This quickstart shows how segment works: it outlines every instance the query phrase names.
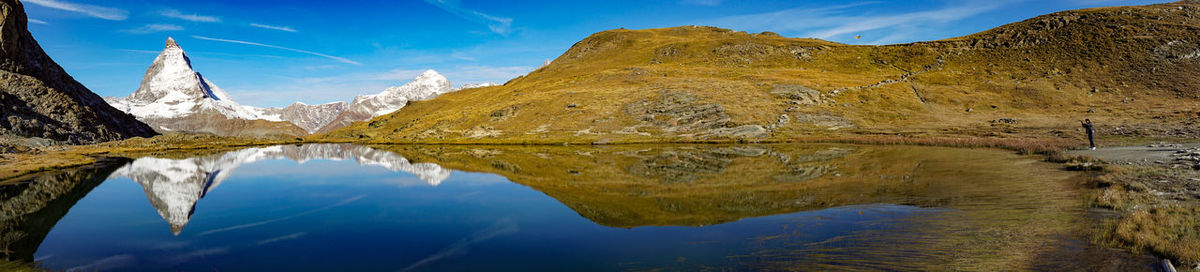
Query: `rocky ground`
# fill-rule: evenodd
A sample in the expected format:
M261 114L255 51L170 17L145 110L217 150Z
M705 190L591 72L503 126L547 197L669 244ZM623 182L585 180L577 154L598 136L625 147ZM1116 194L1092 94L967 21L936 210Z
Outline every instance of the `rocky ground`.
M1172 168L1180 167L1189 168L1195 170L1200 170L1200 147L1196 147L1198 148L1194 148L1177 150L1172 156L1175 159L1171 161Z
M1185 169L1200 170L1200 144L1155 143L1146 145L1136 146L1103 147L1096 150L1079 150L1069 151L1070 154L1087 156L1097 158L1111 164L1124 165L1158 166L1176 169Z
M1200 144L1159 143L1137 146L1106 147L1095 150L1083 150L1069 151L1069 155L1077 155L1075 164L1083 163L1084 167L1068 166L1077 169L1093 170L1095 174L1092 182L1096 189L1096 196L1090 200L1092 206L1114 210L1118 216L1104 223L1104 232L1097 238L1102 242L1139 250L1146 250L1173 261L1179 269L1200 270L1200 194Z

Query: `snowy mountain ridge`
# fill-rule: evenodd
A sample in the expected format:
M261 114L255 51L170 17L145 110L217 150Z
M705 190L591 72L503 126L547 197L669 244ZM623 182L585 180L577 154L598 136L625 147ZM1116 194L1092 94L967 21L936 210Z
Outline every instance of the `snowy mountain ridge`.
M312 105L298 102L283 108L261 108L239 104L225 91L193 69L191 61L184 51L173 38L168 38L162 51L147 70L138 89L128 97L120 98L109 97L104 99L112 106L156 127L160 130L190 132L197 127L211 126L213 116L223 116L227 119L260 120L275 122L287 122L305 131L309 134L339 128L357 121L364 121L399 110L409 102L431 99L439 95L459 90L453 87L447 78L433 70L427 70L407 84L387 88L380 93L356 96L351 103L340 102ZM467 86L495 86L490 83ZM243 122L233 126L247 126Z

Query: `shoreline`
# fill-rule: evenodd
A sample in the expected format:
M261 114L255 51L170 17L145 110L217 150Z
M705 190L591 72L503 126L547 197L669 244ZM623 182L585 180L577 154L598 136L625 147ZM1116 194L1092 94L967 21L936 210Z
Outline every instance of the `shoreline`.
M94 163L106 157L128 158L132 155L166 152L184 152L202 150L222 150L246 147L297 144L341 143L365 145L451 145L504 146L597 146L620 145L712 145L743 144L845 144L933 146L963 148L997 148L1016 152L1022 155L1055 155L1067 150L1073 141L1064 139L1011 138L961 137L936 136L924 137L885 135L825 136L800 137L787 139L743 140L713 140L629 141L600 143L583 141L512 142L404 142L348 141L297 138L289 139L236 138L201 135L186 135L178 134L85 145L72 145L33 147L24 152L0 153L0 186L25 176L42 172L81 166Z

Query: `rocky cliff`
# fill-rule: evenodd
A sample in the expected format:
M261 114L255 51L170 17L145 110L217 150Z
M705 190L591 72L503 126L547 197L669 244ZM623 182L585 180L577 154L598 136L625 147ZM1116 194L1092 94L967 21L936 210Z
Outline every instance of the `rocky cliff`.
M147 137L155 135L155 131L132 116L115 109L70 76L45 53L27 29L27 20L22 4L15 0L0 0L0 15L4 16L0 24L0 110L0 133L25 137L39 137L75 143L86 143L117 140L133 137Z

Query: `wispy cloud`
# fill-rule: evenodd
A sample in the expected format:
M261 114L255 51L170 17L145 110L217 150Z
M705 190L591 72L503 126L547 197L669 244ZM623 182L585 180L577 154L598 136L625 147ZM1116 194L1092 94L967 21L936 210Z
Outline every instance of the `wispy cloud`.
M925 30L975 16L1001 7L1005 1L960 1L940 8L903 13L881 14L862 14L861 9L851 9L857 7L874 4L877 2L867 2L820 8L797 8L765 13L733 16L716 19L710 22L719 26L747 30L766 30L787 33L793 33L808 37L826 39L843 38L869 31L885 31L889 34L870 43L884 43L902 41L927 33Z
M85 4L72 3L54 0L25 0L24 2L50 8L74 12L80 13L97 18L118 21L124 20L128 18L128 11L122 9L107 7Z
M478 60L475 57L469 56L461 52L455 51L450 54L450 57L456 59L467 61L471 61L473 62Z
M126 32L136 34L144 34L160 32L171 31L180 31L185 29L181 26L170 24L148 24L141 27L133 29L123 30Z
M199 15L194 13L192 14L186 14L178 10L174 9L165 9L159 12L159 14L165 17L178 19L195 22L219 22L221 21L220 17Z
M45 21L37 19L31 18L29 18L26 20L30 23L46 25L50 24L49 23Z
M216 38L193 35L192 37L197 39L223 42L241 44L272 48L296 52L306 54L328 58L339 62L361 66L361 63L344 58L310 51L285 47L260 43L254 42L236 40Z
M250 223L217 229L202 232L197 235L201 236L210 235L210 234L234 230L258 226L286 220L319 212L346 205L365 197L365 195L354 196L330 205L291 215L287 216Z
M720 5L723 1L724 0L681 0L681 3L686 4L692 5L709 6L716 6Z
M110 270L114 270L120 268L126 268L133 265L136 265L137 261L136 255L128 254L123 254L106 257L88 264L67 269L67 271L89 271Z
M401 270L402 271L410 271L445 258L461 254L467 253L473 245L498 237L518 232L520 228L511 218L502 218L491 225L457 241L442 249L434 254L420 260Z
M489 15L481 12L462 8L459 0L424 0L428 3L462 18L471 21L484 24L494 33L502 35L507 35L511 33L513 20L512 18L501 17Z
M255 23L251 23L248 25L255 27L274 30L289 32L298 32L298 31L290 27L284 26L278 26L268 25Z
M288 240L296 239L307 234L306 232L300 232L267 239L256 242L256 245L262 245Z

